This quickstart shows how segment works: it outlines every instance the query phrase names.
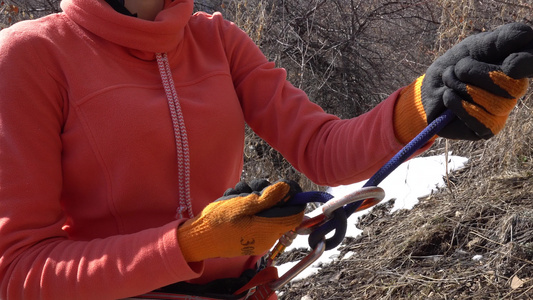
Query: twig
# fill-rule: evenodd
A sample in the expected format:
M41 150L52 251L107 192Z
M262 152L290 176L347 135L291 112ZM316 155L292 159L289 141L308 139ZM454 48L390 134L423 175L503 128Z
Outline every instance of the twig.
M505 246L504 244L497 242L491 239L486 237L479 233L475 231L471 231L471 233L478 236L479 237L491 242L495 244L497 244L503 247Z

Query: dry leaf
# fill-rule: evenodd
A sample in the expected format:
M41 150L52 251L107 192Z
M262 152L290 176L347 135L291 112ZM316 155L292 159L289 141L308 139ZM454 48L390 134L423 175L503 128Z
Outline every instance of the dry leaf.
M519 277L515 275L511 280L511 288L513 289L517 289L521 287L525 282L519 278Z
M473 239L469 242L468 241L467 248L470 249L479 243L480 241L479 237L476 237Z

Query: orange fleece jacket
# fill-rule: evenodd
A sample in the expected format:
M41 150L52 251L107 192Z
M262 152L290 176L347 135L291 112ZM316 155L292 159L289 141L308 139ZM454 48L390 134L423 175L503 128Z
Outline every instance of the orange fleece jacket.
M167 101L154 53L167 53L186 126L190 153L190 200L195 215L239 180L242 169L245 122L300 170L317 183L331 185L351 183L368 177L402 147L394 136L392 118L397 93L368 113L352 120L342 120L326 113L286 81L286 73L269 62L247 35L219 14L192 13L193 0L167 1L165 9L151 22L118 14L102 0L64 0L61 4L63 12L32 21L21 22L0 32L0 299L117 299L141 294L178 281L206 282L217 278L237 276L255 263L258 257L238 257L230 259L212 259L189 265L182 257L175 230L184 219L175 219L179 190L175 139Z

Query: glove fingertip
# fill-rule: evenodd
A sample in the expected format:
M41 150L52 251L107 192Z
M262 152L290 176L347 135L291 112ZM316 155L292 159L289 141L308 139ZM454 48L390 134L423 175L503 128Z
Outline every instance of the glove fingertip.
M278 182L268 186L259 193L256 197L253 198L254 204L249 206L253 209L250 211L250 214L256 214L262 211L267 210L277 205L286 195L289 192L290 188L286 183Z
M229 188L224 192L223 196L227 198L229 195L229 197L233 196L237 196L241 194L248 194L253 192L252 188L245 182L244 181L240 181L240 182L236 184L234 188Z
M497 33L498 42L500 47L506 46L513 47L522 47L529 43L533 40L533 29L529 25L522 23L516 22L514 23L505 24L500 26L493 31Z
M514 79L531 78L533 77L533 45L527 51L514 53L510 54L503 62L501 66L501 70L508 76Z
M283 182L287 184L290 188L288 193L287 193L289 197L291 197L296 194L304 192L303 191L301 187L296 181L287 179L283 179L278 181L279 182Z
M224 192L223 196L225 197L228 196L235 195L237 194L236 190L233 188L229 188Z
M456 101L456 99L467 99L472 100L467 90L467 85L458 78L454 71L454 68L450 67L443 72L442 80L445 84L447 88L444 92L443 97L444 102L445 106L449 106L446 102L445 97L446 93L453 93L453 95L448 95L451 101Z
M463 40L469 49L470 56L478 60L489 63L498 64L510 54L521 50L533 41L533 31L531 27L522 23L512 23L502 25L493 30L480 33L469 37Z
M259 192L263 190L270 185L270 182L268 180L264 179L255 179L250 182L250 186L253 191L255 191Z

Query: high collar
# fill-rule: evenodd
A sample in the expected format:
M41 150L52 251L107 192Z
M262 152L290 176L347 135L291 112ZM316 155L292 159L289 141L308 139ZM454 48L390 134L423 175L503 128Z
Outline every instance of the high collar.
M103 0L62 0L61 7L68 17L81 26L102 38L130 49L134 52L163 53L168 52L176 48L183 37L184 29L192 14L193 8L193 0L165 0L165 9L159 13L154 21L148 21L129 16L123 15L117 12Z

